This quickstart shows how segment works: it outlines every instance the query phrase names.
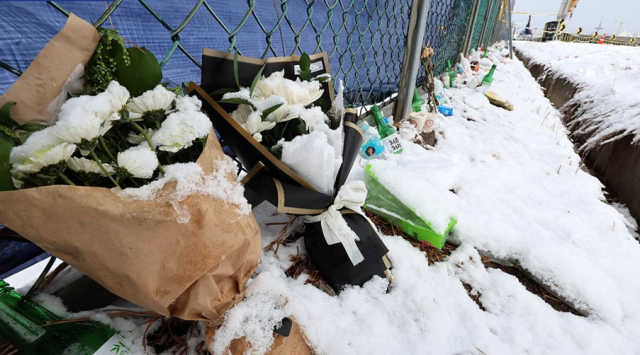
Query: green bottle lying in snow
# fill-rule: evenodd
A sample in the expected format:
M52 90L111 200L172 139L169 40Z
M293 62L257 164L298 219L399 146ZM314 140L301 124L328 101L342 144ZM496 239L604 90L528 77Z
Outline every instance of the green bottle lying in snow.
M130 354L130 350L124 339L111 328L96 321L82 321L47 325L63 319L48 310L22 297L16 292L4 281L0 279L0 353L27 355L100 355L104 354L117 355Z
M485 75L480 85L481 86L490 86L493 80L493 75L495 71L496 67L496 65L494 64L487 75Z
M371 113L374 118L381 140L387 150L395 154L398 154L402 152L402 145L400 141L400 137L397 132L395 128L387 124L386 123L382 114L378 106L374 105L371 108Z

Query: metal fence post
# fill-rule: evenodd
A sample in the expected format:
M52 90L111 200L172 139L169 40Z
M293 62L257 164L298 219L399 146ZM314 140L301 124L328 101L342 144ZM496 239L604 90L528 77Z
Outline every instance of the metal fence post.
M479 46L482 46L489 18L491 10L492 9L494 0L490 0L488 6L487 5L487 10L484 17L483 26L480 36L479 42Z
M513 45L512 41L513 37L512 28L512 13L511 0L507 0L508 2L508 22L509 42L509 53L510 59L513 59Z
M411 104L418 71L420 67L420 59L422 43L424 38L429 9L430 0L413 0L406 42L404 58L401 73L397 99L394 114L394 121L399 121L409 114Z
M474 0L474 4L472 10L470 18L470 22L467 27L467 32L464 43L463 47L463 51L465 55L469 52L470 48L476 21L479 7L481 0Z

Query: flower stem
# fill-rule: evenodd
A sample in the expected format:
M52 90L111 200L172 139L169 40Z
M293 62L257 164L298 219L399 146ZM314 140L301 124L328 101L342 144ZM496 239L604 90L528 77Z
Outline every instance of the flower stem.
M114 162L115 164L116 160L109 150L102 136L99 136L99 142L102 148L113 162Z
M148 144L150 149L154 150L155 154L155 150L153 147L153 145L149 136L146 131L135 122L133 121L129 121L135 129L139 131L139 133L143 135ZM158 164L158 168L160 172L164 175L165 173L163 168L159 162Z
M114 184L116 187L120 188L120 187L116 181L113 178L102 164L98 158L94 150L91 150L90 153L95 162L96 162L101 169L109 178Z
M58 176L69 185L76 186L72 181L67 178L69 177L67 177L62 173L61 172Z

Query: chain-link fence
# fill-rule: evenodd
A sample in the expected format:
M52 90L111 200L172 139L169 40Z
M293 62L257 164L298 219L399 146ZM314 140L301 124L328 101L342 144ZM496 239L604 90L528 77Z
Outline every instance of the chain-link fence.
M253 57L287 56L327 51L333 76L345 83L345 103L351 107L379 102L397 92L406 53L411 50L405 45L414 1L421 6L430 6L423 44L433 47L436 53L434 61L437 72L443 71L447 60L456 63L459 52L466 52L465 43L472 48L487 43L504 29L498 23L505 20L504 11L506 0L268 0L227 1L197 0L174 2L155 0L118 0L111 2L32 2L27 5L20 2L0 2L0 68L0 92L4 91L28 65L33 57L62 26L70 11L97 26L115 27L127 40L151 50L162 63L165 80L175 85L191 80L200 82L200 55L202 47L234 52ZM422 83L424 72L420 70L415 82Z

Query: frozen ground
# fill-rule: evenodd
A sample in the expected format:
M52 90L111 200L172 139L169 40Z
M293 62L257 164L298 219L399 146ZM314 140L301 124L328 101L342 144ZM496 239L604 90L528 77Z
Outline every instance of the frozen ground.
M548 68L550 75L562 77L577 85L579 89L573 100L582 104L576 115L577 119L570 124L576 124L580 132L592 132L596 133L585 143L583 149L590 149L599 144L615 140L627 135L632 135L636 144L640 139L640 107L637 95L640 89L640 68L637 64L640 54L640 47L557 42L544 43L530 42L517 42L513 45L535 63L544 65Z
M459 246L448 259L430 265L422 252L399 236L382 236L389 249L395 282L387 294L387 281L377 278L361 287L352 287L333 297L304 282L306 274L294 279L285 276L284 270L291 265L290 256L305 250L302 241L280 248L278 254L263 252L257 274L249 283L245 299L229 311L212 347L221 355L231 339L245 336L252 344L255 355L265 351L271 346L273 326L286 316L295 318L315 352L320 355L367 354L488 354L636 354L640 347L640 245L627 228L624 206L607 204L599 181L581 170L579 156L575 154L558 114L520 61L507 61L498 67L492 87L508 98L516 106L512 112L490 105L479 89L450 89L455 115L440 122L436 129L438 142L434 149L427 150L408 144L403 153L379 164L399 186L396 191L421 214L431 216L435 220L455 217L458 221L450 239ZM497 269L485 269L479 254L516 262L586 317L555 311L539 297L529 292L516 278ZM274 214L275 208L265 203L253 210L263 230L263 246L274 240L283 226L268 223L289 221L287 216ZM119 320L117 326L139 345L140 327ZM479 297L483 310L469 297L461 282L467 283ZM362 179L364 164L358 161L349 179Z

